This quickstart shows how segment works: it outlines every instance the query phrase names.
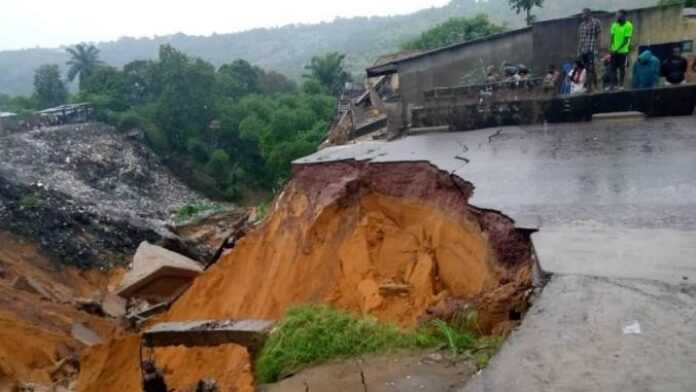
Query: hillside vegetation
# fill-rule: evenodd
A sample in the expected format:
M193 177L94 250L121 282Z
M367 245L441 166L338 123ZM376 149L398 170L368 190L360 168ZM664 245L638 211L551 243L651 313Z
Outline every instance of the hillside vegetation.
M489 14L493 22L507 25L508 29L524 26L524 16L515 14L509 7L507 0L452 0L447 6L428 9L406 15L386 17L362 17L346 19L340 18L332 22L312 25L293 25L269 29L259 29L233 34L218 34L206 37L181 34L151 38L123 38L117 41L97 44L102 60L109 65L120 67L135 60L157 58L160 45L167 44L189 55L198 57L217 66L242 58L261 67L283 73L294 79L299 79L303 71L303 67L314 56L334 52L346 53L347 70L354 74L359 74L379 56L399 49L404 42L417 38L422 32L453 17L474 16L480 14ZM31 93L34 71L40 66L46 64L59 64L64 67L70 56L64 49L31 49L0 52L0 94L15 95L27 95ZM544 7L534 11L540 20L578 13L584 7L614 10L620 8L633 8L654 5L656 0L555 0L545 2Z

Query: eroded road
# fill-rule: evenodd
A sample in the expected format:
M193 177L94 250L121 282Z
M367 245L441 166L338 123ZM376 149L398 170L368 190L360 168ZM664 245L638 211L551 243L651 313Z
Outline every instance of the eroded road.
M555 274L520 329L515 332L489 367L463 390L468 391L576 391L599 390L670 391L696 390L696 305L696 117L681 117L622 123L590 123L492 129L470 132L431 134L409 137L390 143L363 143L324 150L304 159L302 163L352 159L382 162L401 161L427 161L476 185L472 204L501 211L514 218L519 227L539 228L533 239L543 269Z

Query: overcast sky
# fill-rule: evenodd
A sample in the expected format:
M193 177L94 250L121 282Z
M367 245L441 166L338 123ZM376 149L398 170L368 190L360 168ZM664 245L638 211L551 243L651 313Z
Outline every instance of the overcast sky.
M87 41L113 40L123 36L138 37L170 34L180 32L195 35L204 35L242 31L250 28L279 26L292 23L314 23L333 20L337 16L344 17L403 14L430 7L445 5L449 0L242 0L28 0L0 0L0 50L33 47L53 47Z

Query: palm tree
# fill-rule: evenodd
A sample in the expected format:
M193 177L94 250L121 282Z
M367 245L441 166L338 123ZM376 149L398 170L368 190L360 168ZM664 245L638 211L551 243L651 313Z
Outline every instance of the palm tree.
M305 69L309 71L309 74L303 75L305 78L317 80L335 96L338 96L344 88L345 83L351 80L351 75L345 71L343 63L346 56L337 52L333 52L322 57L316 56L311 59L310 64L306 65Z
M69 67L67 75L69 81L73 81L79 74L79 86L81 91L83 89L85 80L87 79L102 62L98 59L99 51L93 44L79 44L74 47L70 47L65 50L73 57L66 63Z

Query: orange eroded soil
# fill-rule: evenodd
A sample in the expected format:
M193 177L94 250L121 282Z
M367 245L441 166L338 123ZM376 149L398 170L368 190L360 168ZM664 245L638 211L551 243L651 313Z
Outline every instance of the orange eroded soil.
M278 319L289 305L307 303L327 303L343 309L372 315L410 328L432 311L446 309L452 298L494 308L490 328L507 319L508 310L505 303L529 284L531 262L526 259L514 264L504 264L498 258L512 259L525 245L503 250L501 237L508 234L519 240L509 228L510 222L491 217L465 204L468 197L428 165L416 167L429 176L440 176L432 183L433 197L424 197L428 192L391 192L395 184L370 183L371 175L364 175L364 168L357 168L357 174L341 167L339 172L368 178L347 178L335 189L313 182L310 175L292 181L277 201L274 211L262 227L246 236L219 263L198 278L188 292L178 300L162 320L177 321L209 319ZM254 391L248 356L241 348L231 346L196 350L176 348L156 351L157 366L165 368L169 387L187 388L203 377L217 379L223 390ZM109 385L87 376L80 378L80 391L124 392L123 385L136 385L138 374L129 370L122 372L115 362L85 360L82 365L84 374L118 374L124 383ZM106 357L123 358L133 354L130 343L126 347L113 343L89 351ZM380 176L390 176L381 169Z
M119 330L113 322L76 310L70 302L74 298L91 294L99 287L107 287L110 279L104 274L97 272L80 272L74 269L59 269L38 250L35 245L21 240L5 232L0 232L0 266L5 272L5 278L0 278L0 391L18 381L52 384L51 372L60 360L77 353L85 347L70 336L73 323L82 323L105 338L118 336ZM29 278L38 283L48 294L49 298L33 293L13 288L11 284L17 276Z

